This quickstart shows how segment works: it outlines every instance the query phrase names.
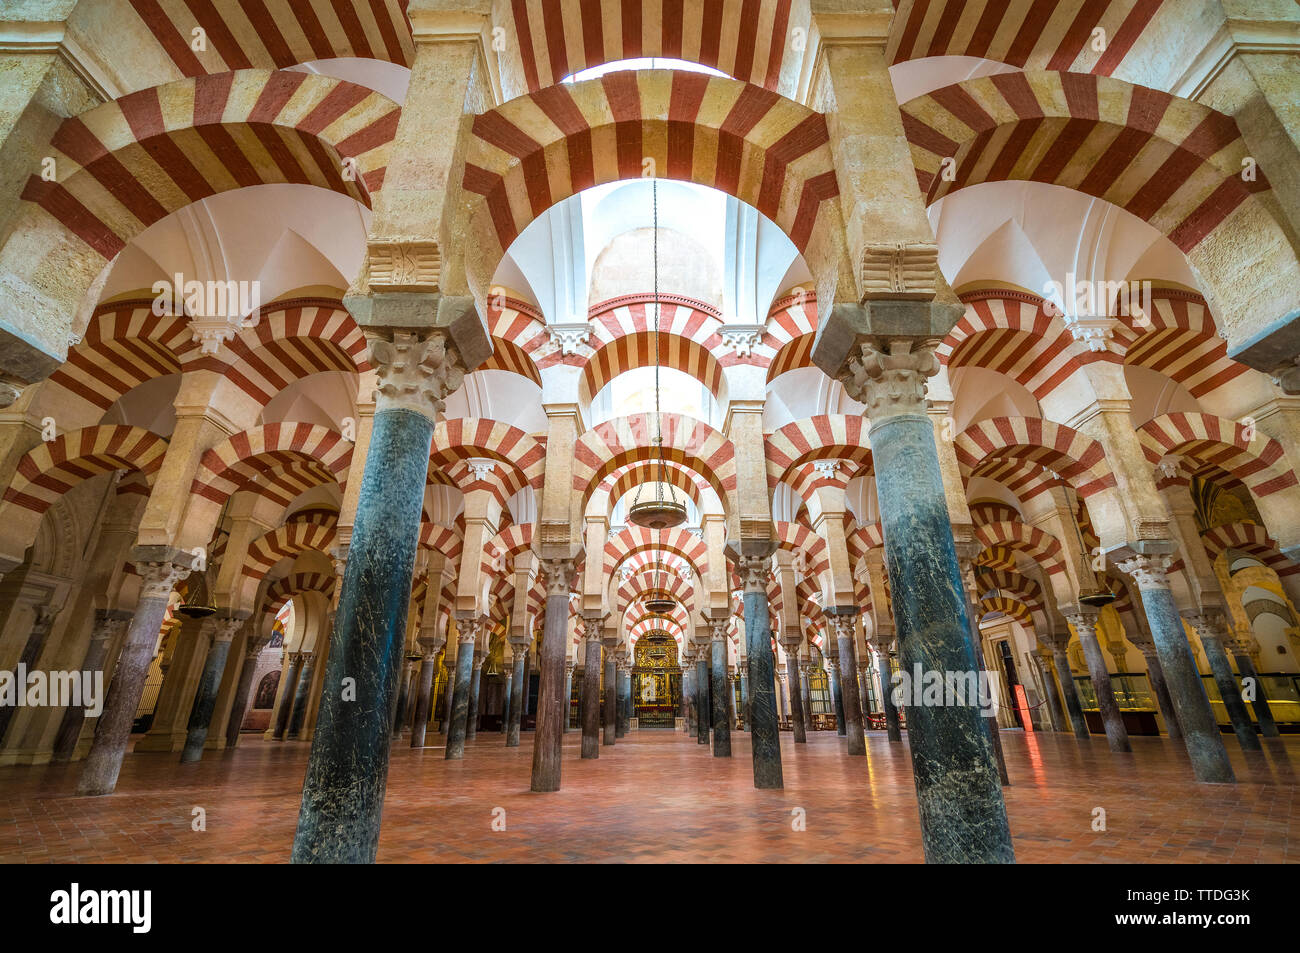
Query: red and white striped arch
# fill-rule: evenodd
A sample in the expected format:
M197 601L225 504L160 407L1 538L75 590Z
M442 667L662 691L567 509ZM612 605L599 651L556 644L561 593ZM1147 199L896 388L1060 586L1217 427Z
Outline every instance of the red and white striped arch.
M796 567L796 572L801 572L805 580L811 580L812 592L818 589L820 575L829 568L829 553L825 541L808 527L803 524L775 521L774 526L778 547L794 553L800 561L800 565Z
M993 590L1010 595L1022 601L1033 610L1042 610L1045 605L1041 588L1036 581L1016 571L994 568L980 567L976 574L982 594L987 595Z
M640 620L628 629L629 643L633 645L643 637L649 634L660 631L666 632L670 636L681 646L685 639L687 630L674 620L655 616L651 616Z
M508 7L502 2L499 24L505 28L507 49L518 53L524 86L531 92L545 88L587 68L628 59L653 57L677 59L708 66L747 82L775 91L783 75L796 67L799 57L793 47L791 14L796 6L794 0L510 0Z
M1279 576L1290 575L1300 572L1300 565L1283 555L1275 541L1269 536L1264 526L1244 521L1217 526L1202 534L1202 542L1211 560L1217 559L1219 555L1231 549L1256 557Z
M332 573L301 572L288 575L277 580L268 587L263 605L263 612L274 614L287 602L295 596L308 592L318 592L327 599L332 599L337 579Z
M987 549L1002 548L1023 553L1038 562L1049 576L1065 572L1062 547L1058 540L1039 529L1017 521L1005 521L980 526L975 529L976 539ZM1008 568L1015 571L1014 560L1010 566L998 565L994 568Z
M45 386L69 391L103 411L125 394L146 381L180 372L186 353L196 349L187 317L169 314L155 315L153 311L154 298L122 300L101 304L92 315L81 341L68 349L67 360L50 377Z
M1060 318L1046 313L1043 299L1024 293L998 289L963 293L961 297L966 307L962 317L944 339L936 352L942 363L951 370L966 366L982 367L1005 375L1018 382L1040 400L1087 363L1115 358L1109 352L1099 353L1078 349Z
M355 321L339 300L326 298L298 298L274 302L262 308L252 316L253 327L243 329L215 356L204 356L193 350L189 352L195 360L183 362L182 370L205 368L222 371L257 403L264 405L291 383L314 374L332 371L357 374L369 369L366 340Z
M727 78L677 71L614 72L590 81L547 88L521 96L473 118L462 185L470 196L467 271L471 288L486 297L503 254L528 224L557 202L599 184L644 176L646 159L651 159L658 176L711 186L755 207L786 232L816 275L840 256L838 189L824 116L770 91Z
M384 60L409 67L414 59L414 43L405 13L408 0L371 0L365 4L349 0L263 0L233 3L216 0L128 0L129 4L183 76L195 76L247 68L282 69L315 60L353 57ZM202 29L205 38L204 49L194 50L194 33Z
M660 296L659 333L655 334L654 305L649 296L635 295L604 302L593 307L591 314L594 341L591 352L584 360L579 385L579 398L588 405L611 380L628 370L656 365L656 337L659 363L697 379L720 401L726 396L723 366L745 362L727 349L717 331L721 321L716 311L704 303L677 296Z
M1023 520L1022 516L1016 508L1009 504L1000 500L982 499L969 503L969 511L974 523L986 523Z
M859 526L851 514L845 513L846 542L850 559L857 574L860 562L866 554L868 550L883 546L883 529L880 521Z
M1152 313L1146 326L1136 326L1131 318L1122 318L1124 325L1115 331L1116 341L1123 347L1125 364L1150 368L1182 384L1192 396L1199 399L1212 394L1228 383L1249 372L1249 368L1228 358L1226 342L1218 336L1216 325L1204 299L1198 294L1177 289L1152 289Z
M100 306L90 321L82 341L70 348L67 361L49 378L49 386L70 391L103 411L136 386L158 377L198 370L213 370L228 377L256 402L263 405L289 384L315 373L330 371L358 373L368 369L364 335L338 299L318 298L290 299L271 303L250 316L253 326L242 330L216 355L204 355L195 341L185 315L153 314L154 298L115 301Z
M815 460L837 459L847 461L852 467L855 474L871 467L871 457L867 433L867 422L860 415L817 415L787 424L769 435L765 443L766 463L769 488L791 479L791 471L802 464Z
M966 56L993 60L1021 68L1112 74L1124 59L1162 4L1159 0L933 0L895 0L896 13L886 49L890 64L929 57ZM1093 29L1102 28L1108 41L1103 52L1093 48Z
M544 474L545 448L541 443L521 430L501 421L484 418L453 418L442 421L435 427L430 458L430 467L449 470L454 463L472 458L485 458L494 461L503 474L510 474L508 481L514 488L506 498L526 485L540 491Z
M699 508L716 501L709 483L681 464L667 461L661 466L659 460L644 460L627 465L605 476L587 506L600 506L602 512L607 512L609 507L637 487L647 483L664 482L680 490Z
M326 510L311 510L294 516L288 522L256 539L249 547L244 564L243 575L248 579L261 580L280 559L296 556L307 550L314 550L326 555L336 540L337 512Z
M998 479L987 465L1009 463L1017 469L1001 472L1002 482L1023 500L1031 497L1055 482L1041 477L1044 468L1053 471L1073 487L1083 499L1117 485L1100 443L1064 425L1038 418L1024 417L997 417L976 422L955 439L954 448L959 465L968 478L977 474Z
M763 346L771 351L767 374L769 384L782 374L801 368L813 366L811 355L819 320L815 294L811 288L786 295L774 302L768 314L767 329L763 339Z
M103 425L71 431L39 444L20 458L10 485L3 494L4 504L41 515L65 493L84 480L115 470L137 470L151 486L165 455L167 442L162 436L141 428L123 425Z
M1262 498L1297 485L1296 473L1287 466L1284 449L1277 440L1256 431L1253 442L1247 438L1247 427L1234 421L1206 414L1174 413L1153 418L1137 430L1140 444L1148 461L1154 465L1167 455L1176 455L1204 466L1216 465L1243 482L1254 495Z
M110 260L139 232L186 205L232 189L271 183L298 183L329 189L369 205L371 193L380 187L401 108L381 94L346 81L295 71L243 70L181 80L132 93L64 121L50 142L58 177L48 182L33 174L28 180L22 197L38 204L103 257ZM343 158L355 160L356 175L343 169Z
M284 422L263 425L234 435L204 453L190 489L191 493L221 505L232 494L245 488L257 488L266 495L278 486L291 492L330 481L344 484L352 456L352 444L335 431L325 427L301 422Z
M499 292L488 296L487 307L487 325L494 349L492 356L476 370L502 370L525 377L541 387L542 383L540 369L556 362L559 355L558 349L552 349L543 315L532 305Z
M1018 599L1005 595L1003 596L989 597L980 599L978 604L982 610L980 614L981 618L990 614L997 613L1012 617L1027 627L1033 628L1033 613L1025 603Z
M1261 173L1255 182L1242 181L1243 160L1250 154L1232 117L1170 94L1102 76L1059 72L1012 72L967 80L918 97L902 106L904 130L911 145L919 183L929 204L964 187L988 181L1029 180L1064 186L1106 200L1152 225L1186 253L1197 245L1238 206L1271 187ZM956 160L950 182L941 173L944 159Z
M683 528L659 531L651 530L636 526L629 526L608 538L604 550L604 574L609 577L619 570L623 562L640 553L659 551L681 557L688 562L698 577L703 578L708 569L707 546L702 538Z
M736 488L737 474L734 448L730 441L705 423L677 414L661 414L662 444L658 449L654 444L656 430L653 414L636 414L607 421L583 433L575 443L572 488L580 493L583 512L594 491L608 475L630 464L657 459L660 448L665 459L683 466L707 481L724 505Z

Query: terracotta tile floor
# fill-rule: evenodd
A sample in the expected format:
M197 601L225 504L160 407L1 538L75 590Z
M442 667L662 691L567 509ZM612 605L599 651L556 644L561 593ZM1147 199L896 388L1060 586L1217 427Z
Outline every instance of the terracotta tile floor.
M869 733L869 758L849 759L834 734L818 732L802 747L783 734L785 791L754 791L747 735L734 736L734 758L719 760L681 732L645 731L630 735L593 762L578 759L578 734L566 735L563 791L555 794L530 794L531 734L518 749L506 749L500 734L480 735L461 762L445 762L441 746L413 752L404 742L394 748L378 860L387 862L580 861L734 862L922 861L910 761L904 745L890 746L881 732ZM1248 761L1231 737L1226 738L1240 782L1232 787L1193 783L1185 753L1165 739L1134 738L1132 755L1112 755L1100 737L1082 745L1067 735L1003 733L1012 781L1006 800L1020 862L1294 862L1300 860L1300 802L1295 765L1300 765L1300 736L1267 743L1267 752ZM308 746L246 737L237 750L183 767L172 754L129 755L115 796L80 799L71 795L80 765L0 768L0 862L285 862L293 837ZM206 809L207 832L190 830L195 805ZM1107 810L1107 832L1092 831L1094 807ZM792 831L792 809L806 811L806 832ZM506 831L493 831L493 808L505 809Z

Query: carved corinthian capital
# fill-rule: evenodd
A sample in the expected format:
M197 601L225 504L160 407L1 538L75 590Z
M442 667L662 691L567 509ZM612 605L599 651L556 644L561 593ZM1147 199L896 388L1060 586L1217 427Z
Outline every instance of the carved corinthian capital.
M167 598L178 581L188 576L192 570L187 566L182 566L169 561L159 562L136 562L135 567L142 580L140 598Z
M466 372L455 350L449 346L442 332L417 333L397 330L390 335L379 332L368 333L371 361L377 369L376 410L407 409L432 417L442 413L446 396L461 386Z
M738 560L738 569L746 592L765 592L770 569L771 558L767 556L741 556Z
M1150 555L1138 554L1117 563L1117 567L1121 572L1131 575L1137 583L1140 590L1170 589L1166 573L1171 563L1171 557L1167 555Z
M574 569L574 562L570 559L542 559L539 563L539 567L543 575L548 597L554 595L563 595L567 596L570 590L570 583Z
M850 397L866 405L868 417L874 422L905 414L922 414L926 413L925 380L939 372L940 363L935 353L939 340L892 339L862 342L859 356L850 358L840 379Z

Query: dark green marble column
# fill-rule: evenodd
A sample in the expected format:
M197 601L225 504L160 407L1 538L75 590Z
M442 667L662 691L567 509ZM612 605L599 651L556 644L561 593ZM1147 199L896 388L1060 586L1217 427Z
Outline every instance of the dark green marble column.
M617 704L618 700L617 677L617 668L612 646L605 649L605 658L603 675L604 685L603 720L602 744L610 746L615 745L617 730Z
M712 710L713 724L713 757L731 757L730 719L728 708L728 700L731 693L731 686L728 676L726 635L728 618L710 620Z
M506 734L506 747L519 747L523 707L523 695L526 689L525 683L527 676L525 661L528 649L525 643L511 643L514 654L513 672L511 681L510 712Z
M1251 639L1231 638L1225 644L1225 648L1232 652L1242 678L1254 680L1254 697L1251 703L1260 727L1260 733L1264 738L1279 737L1279 732L1266 695L1264 685L1256 670L1251 654Z
M1148 681L1156 698L1159 709L1164 718L1168 737L1172 740L1177 740L1183 737L1177 718L1177 713L1168 689L1154 644L1149 639L1135 643L1146 659Z
M304 653L301 671L299 677L288 727L286 738L292 740L298 739L301 733L310 699L310 695L314 674L314 668L315 660L314 653Z
M811 694L811 677L813 667L810 661L800 661L801 685L801 695L803 722L805 732L814 731L814 724Z
M616 731L618 737L624 737L630 728L631 708L631 674L626 661L620 661L617 669L616 678L618 701L618 707Z
M789 697L793 738L796 743L803 743L807 742L804 708L804 692L802 674L798 657L798 644L783 642L786 653L786 667L789 690Z
M695 737L699 731L696 722L698 715L696 710L695 661L691 655L683 654L682 659L681 700L685 731L689 737Z
M599 758L600 736L600 709L599 700L602 646L598 636L590 634L585 637L583 644L584 656L584 667L581 688L581 698L580 713L582 729L581 748L581 757L585 759Z
M939 370L933 342L891 341L861 344L861 357L851 369L846 389L866 406L882 524L902 671L910 676L978 678L978 669L969 638L964 592L930 420L924 398L925 379ZM976 698L963 698L952 704L927 704L911 691L904 696L926 862L955 863L1014 862L1014 854L993 748Z
M1052 649L1057 678L1075 737L1081 740L1090 739L1090 731L1083 713L1075 682L1073 677L1067 650L1068 640L1068 633L1052 634L1049 643Z
M468 722L472 697L472 685L475 642L478 634L478 619L459 619L457 623L457 648L455 678L451 718L447 733L445 760L463 760L465 745L468 735Z
M831 637L836 639L839 653L841 706L843 712L848 754L852 756L866 756L863 710L858 688L856 647L855 613L831 615Z
M215 621L199 684L193 702L187 726L187 735L180 759L182 763L198 762L201 758L215 707L219 688L233 638L244 621L244 617L227 617Z
M402 660L406 624L437 405L428 389L433 379L412 381L410 376L436 373L424 363L442 352L441 340L422 342L399 333L396 343L372 341L372 352L380 366L378 401L330 646L292 856L293 863L373 862L377 848L392 734L393 697Z
M415 710L410 747L415 748L424 748L428 725L432 712L432 689L437 665L438 651L437 643L430 640L421 640L419 644L422 652L418 677Z
M709 741L712 724L711 681L710 671L711 651L708 647L702 647L697 658L695 676L697 720L697 743L707 745Z
M480 696L482 673L482 667L484 663L484 653L476 649L473 654L469 695L469 703L466 721L466 740L475 740L478 726L480 718Z
M749 686L751 695L750 727L754 784L758 789L779 789L783 787L783 779L778 720L775 693L775 665L771 642L767 585L770 567L770 555L749 555L742 551L737 560L744 589L743 599Z
M846 737L845 718L838 658L827 656L825 660L825 668L831 693L832 707L835 720L837 736Z
M1036 649L1030 653L1043 685L1047 703L1049 719L1052 729L1057 732L1063 732L1069 730L1068 725L1061 702L1059 692L1052 674L1043 657L1040 650Z
M546 584L547 598L539 664L540 678L531 781L531 790L538 792L551 792L560 790L562 741L570 704L569 690L566 683L567 634L570 584L573 573L573 561L569 559L542 559L538 563Z
M1166 573L1170 562L1169 547L1160 552L1156 543L1134 543L1122 548L1116 566L1136 580L1157 652L1176 711L1195 776L1200 781L1210 783L1235 783L1235 776L1203 683L1196 666L1182 621L1170 591Z
M93 741L78 782L77 794L93 796L109 794L114 790L150 665L171 592L177 581L188 576L191 570L190 554L163 547L137 547L133 555L136 571L142 578L140 594L120 650L101 714L96 724Z
M281 681L279 695L279 704L274 713L274 722L271 741L283 741L287 732L291 713L295 702L299 678L304 656L300 653L293 653L289 655Z
M1242 749L1248 751L1262 751L1262 745L1249 712L1242 698L1240 687L1232 670L1223 642L1227 630L1220 610L1203 610L1189 617L1205 652L1218 690L1229 716L1234 732Z
M877 653L878 665L881 674L882 692L882 707L886 720L887 739L891 742L901 742L901 721L896 703L894 699L894 687L893 676L894 662L892 650L882 650Z
M1114 752L1130 752L1132 748L1119 706L1114 694L1107 664L1096 635L1097 611L1080 608L1066 614L1067 621L1074 627L1083 651L1099 706L1100 713L1110 750Z

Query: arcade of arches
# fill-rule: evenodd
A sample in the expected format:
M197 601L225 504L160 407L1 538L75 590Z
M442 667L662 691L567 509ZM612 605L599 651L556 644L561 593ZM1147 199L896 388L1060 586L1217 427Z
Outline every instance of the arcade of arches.
M829 790L874 804L827 835L849 859L892 837L902 860L1068 859L1039 846L1064 820L1041 809L1093 784L1145 800L1156 848L1179 843L1190 808L1207 809L1250 857L1294 858L1295 786L1287 767L1300 710L1300 11L1289 3L904 0L515 0L263 1L33 0L1 15L0 244L0 772L0 859L50 857L49 811L122 832L160 808L139 792L278 782L264 856L306 862L405 858L391 829L424 843L408 805L435 788L434 807L465 790L520 793L534 856L552 856L569 809L548 792L635 780L643 798L709 790L692 773L721 769L738 802L790 826L785 795ZM676 526L640 526L633 508L654 498L686 513ZM66 859L106 857L107 833ZM1251 810L1272 790L1290 811ZM699 828L678 797L672 822Z

